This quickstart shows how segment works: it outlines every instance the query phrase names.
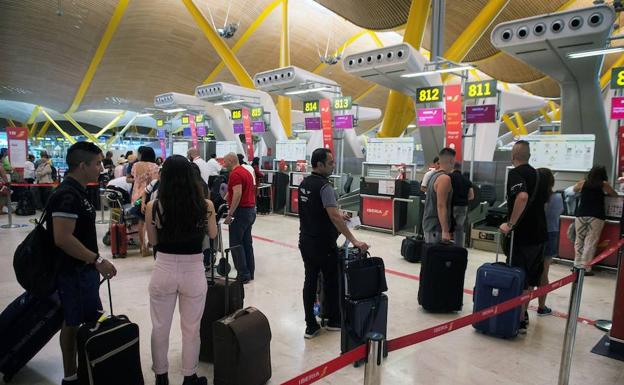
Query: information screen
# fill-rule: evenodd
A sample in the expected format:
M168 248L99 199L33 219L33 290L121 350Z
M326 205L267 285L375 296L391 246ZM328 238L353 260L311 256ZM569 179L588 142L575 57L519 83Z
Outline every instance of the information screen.
M215 152L217 156L217 158L222 158L227 154L231 152L238 153L239 151L236 141L218 141L216 144L216 150Z
M546 167L558 171L572 171L585 172L589 170L593 164L595 143L595 135L533 135L521 137L521 139L528 141L530 144L531 153L530 164L535 167Z
M306 160L306 147L307 149L306 141L302 140L278 140L276 143L276 152L275 159L289 161Z
M393 164L402 164L400 163L410 164L414 163L414 137L407 137L405 138L369 138L366 154L366 161L370 163Z
M186 157L189 147L189 142L185 141L175 141L177 142L173 142L173 147L172 151L174 155L181 155Z

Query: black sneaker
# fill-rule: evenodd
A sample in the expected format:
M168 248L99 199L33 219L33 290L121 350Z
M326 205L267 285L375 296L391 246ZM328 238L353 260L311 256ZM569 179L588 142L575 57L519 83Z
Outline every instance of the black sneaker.
M195 374L191 376L185 376L182 385L207 385L208 383L207 378L203 376L199 377Z
M542 307L544 308L538 308L537 311L537 315L540 316L547 316L552 314L552 309L546 306Z
M320 333L321 328L320 327L317 323L316 325L306 327L305 331L304 338L309 339L311 339L319 335Z
M328 331L341 331L341 327L340 322L338 322L328 321L326 325L325 324L325 329Z
M519 332L519 334L526 334L527 332L528 325L526 321L520 321Z
M61 385L78 385L79 383L77 377L76 379L70 380L62 379Z

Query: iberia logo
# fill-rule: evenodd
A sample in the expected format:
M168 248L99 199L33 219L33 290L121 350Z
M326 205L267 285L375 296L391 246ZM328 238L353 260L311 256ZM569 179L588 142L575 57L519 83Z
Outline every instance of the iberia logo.
M381 214L382 217L388 216L389 214L389 210L385 210L383 211L379 209L371 208L367 208L366 211L367 213L376 214Z

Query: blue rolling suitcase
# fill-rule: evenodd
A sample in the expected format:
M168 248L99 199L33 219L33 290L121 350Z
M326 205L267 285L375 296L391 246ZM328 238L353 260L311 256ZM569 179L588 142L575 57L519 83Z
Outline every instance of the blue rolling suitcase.
M525 280L525 273L522 269L510 266L502 262L498 262L499 246L501 242L497 242L496 263L486 263L478 268L473 298L474 304L473 312L477 312L484 309L506 301L522 294ZM472 325L476 330L486 334L502 338L513 338L518 335L522 305L505 312ZM513 233L512 231L510 253L510 265L512 256L513 244Z

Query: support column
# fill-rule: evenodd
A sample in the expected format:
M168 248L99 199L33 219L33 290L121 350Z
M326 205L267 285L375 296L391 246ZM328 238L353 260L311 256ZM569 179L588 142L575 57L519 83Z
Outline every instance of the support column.
M289 29L288 4L288 0L283 0L282 7L282 26L280 44L280 67L286 67L290 65L290 52ZM292 103L290 98L283 96L278 96L277 109L285 132L288 138L292 136L291 114Z

